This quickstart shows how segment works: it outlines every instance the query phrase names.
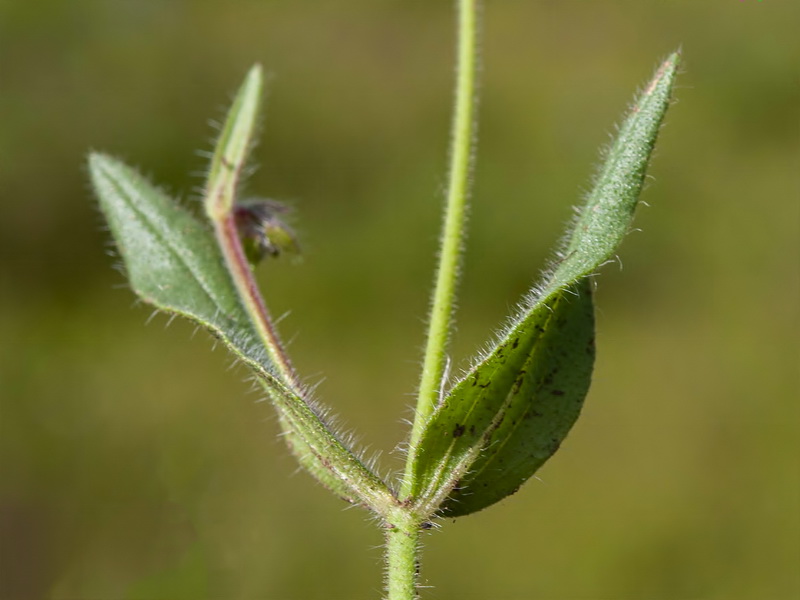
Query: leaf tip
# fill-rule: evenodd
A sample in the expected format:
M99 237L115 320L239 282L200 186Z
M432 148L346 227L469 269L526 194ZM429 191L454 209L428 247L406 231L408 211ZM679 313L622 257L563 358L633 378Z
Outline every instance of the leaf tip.
M254 63L248 72L247 79L248 82L252 82L260 85L264 78L263 69L262 65L259 63Z
M680 60L680 51L678 50L669 55L667 59L660 65L655 74L644 91L641 97L640 103L651 96L662 83L666 81L667 89L667 93L673 82ZM634 106L634 112L638 112L639 105Z
M87 164L89 175L95 191L102 204L105 196L102 192L104 182L108 177L108 173L112 166L113 159L108 155L101 152L94 151L90 151L87 156Z
M255 141L261 103L264 77L261 65L257 63L251 67L239 89L228 112L211 160L206 185L206 213L215 222L227 216L231 209L238 184L241 178L245 163Z
M88 167L92 172L102 167L105 162L107 161L108 157L103 153L95 151L90 151L87 155L86 159Z

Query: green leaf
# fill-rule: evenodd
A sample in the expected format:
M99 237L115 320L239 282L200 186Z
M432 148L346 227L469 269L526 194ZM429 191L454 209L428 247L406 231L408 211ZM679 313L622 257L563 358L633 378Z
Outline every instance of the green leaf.
M452 387L431 416L416 447L412 447L411 495L420 514L465 515L480 510L515 492L558 448L579 415L590 382L594 356L594 320L589 275L611 257L629 228L657 134L667 107L679 57L675 53L661 66L634 106L609 154L556 266L542 285L531 293L522 312L505 331L492 351Z
M260 65L253 65L238 92L228 113L219 138L211 161L206 188L206 212L212 220L222 218L230 212L234 201L236 188L245 165L250 150L254 144L262 95L263 75Z
M136 294L146 302L160 309L182 315L201 324L229 345L240 357L260 364L266 369L272 371L248 317L244 311L221 258L212 232L197 219L133 169L106 155L92 154L89 160L91 178L102 211L111 229L118 249L123 258L129 282Z
M513 493L557 450L579 416L590 384L595 355L594 332L594 314L590 280L584 279L571 287L557 293L551 301L539 305L528 318L519 324L507 339L511 346L529 345L526 362L516 371L512 386L505 391L505 404L494 417L494 422L487 429L491 434L482 441L482 450L465 475L457 482L443 507L445 514L455 516L475 512ZM452 395L457 403L471 394L493 392L480 389L480 373L475 373L472 380L462 382L463 389L453 391ZM501 356L495 356L497 374L508 368ZM491 384L497 385L506 377L492 377Z
M657 69L654 76L634 103L613 144L606 153L603 165L596 177L593 188L573 227L569 241L560 253L560 262L540 292L544 297L551 291L567 285L581 277L592 273L604 262L610 259L629 230L646 175L646 171L662 122L670 103L672 89L679 64L680 54L675 52Z
M491 353L454 386L426 426L415 462L415 496L425 501L427 511L438 509L445 516L458 516L477 511L515 492L557 449L579 415L590 381L594 357L594 324L590 282L584 279L540 303L509 330Z
M186 317L206 328L256 373L277 409L289 443L299 460L320 482L346 500L381 510L393 501L390 491L326 426L310 406L281 380L243 307L228 273L212 232L193 216L133 169L106 155L91 154L89 161L92 183L125 265L131 286L138 296L159 309Z

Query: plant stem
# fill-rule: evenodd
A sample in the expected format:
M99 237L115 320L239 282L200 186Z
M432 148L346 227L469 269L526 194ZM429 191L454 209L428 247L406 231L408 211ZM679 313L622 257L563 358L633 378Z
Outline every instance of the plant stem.
M436 280L432 301L428 334L415 418L411 434L409 452L399 498L409 497L413 486L412 473L415 450L426 422L436 406L440 385L444 376L447 345L452 316L463 239L472 157L472 145L475 134L477 39L477 0L458 0L458 48L457 77L448 191ZM419 573L420 520L408 506L399 506L386 534L387 600L413 600L417 598L417 584Z
M446 350L452 318L454 299L465 227L465 219L473 152L472 148L476 132L476 109L477 23L477 0L459 0L457 81L455 95L455 110L452 128L452 143L448 190L438 268L431 308L426 348L415 416L410 438L410 451L401 493L403 497L410 493L411 483L409 475L415 448L418 443L425 424L436 406L439 392L445 369Z
M386 534L387 580L386 584L387 600L413 600L417 598L417 583L419 568L418 560L420 536L420 527L416 520L409 518L408 512L404 512L399 515L399 519L387 527ZM404 510L399 508L398 512Z
M222 218L213 220L216 236L230 273L244 306L281 377L287 385L299 394L301 389L296 373L286 353L274 327L264 300L260 293L240 240L236 226L233 213L230 212Z

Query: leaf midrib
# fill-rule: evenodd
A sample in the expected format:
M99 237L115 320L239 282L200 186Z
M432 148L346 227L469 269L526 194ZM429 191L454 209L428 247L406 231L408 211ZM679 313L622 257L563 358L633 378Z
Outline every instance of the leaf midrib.
M514 383L512 382L501 405L495 413L489 425L477 436L475 442L467 445L455 460L451 460L455 454L453 450L458 440L453 439L438 462L439 466L435 472L435 476L429 479L425 487L427 491L441 489L440 483L447 472L455 473L461 471L462 465L471 460L474 455L479 452L490 438L492 432L497 428L499 421L506 413L513 394ZM535 351L536 345L541 338L541 334L535 336L526 352L527 358L523 361L523 365L529 362L531 354ZM523 325L545 303L537 303L515 327L515 329ZM499 343L492 351L486 359L475 368L480 370L480 365L484 364L493 357L495 352L503 343ZM545 331L555 313L551 310L542 326ZM467 418L479 403L480 396L475 399L466 415ZM469 375L460 380L454 387L455 390L468 379ZM547 299L551 298L557 294L550 294ZM456 479L464 476L460 474Z
M112 184L118 191L121 197L125 198L125 203L134 214L140 218L145 227L176 257L178 261L191 276L217 311L222 314L226 314L221 303L214 292L197 273L178 246L168 237L163 234L153 218L147 212L140 209L132 200L131 194L113 177L109 177ZM172 207L176 212L180 212L191 221L195 220L180 207L176 205ZM227 338L229 338L222 329L215 327ZM202 225L196 222L191 223L202 228ZM210 316L209 321L215 321L214 316ZM159 190L152 190L160 194ZM191 255L193 253L187 250Z

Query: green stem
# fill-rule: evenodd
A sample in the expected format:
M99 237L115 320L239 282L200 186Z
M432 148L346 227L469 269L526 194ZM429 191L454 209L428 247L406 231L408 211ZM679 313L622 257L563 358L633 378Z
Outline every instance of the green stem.
M387 600L413 600L418 598L417 591L417 584L419 569L418 559L420 538L420 526L414 519L410 519L407 512L400 512L404 509L399 509L399 519L387 527L386 534L386 555L387 565L386 582Z
M472 147L476 132L476 113L477 18L476 0L459 0L458 35L458 62L448 191L438 267L430 315L428 334L415 416L410 438L410 449L401 493L403 497L410 493L411 483L410 474L414 453L425 425L436 405L445 369L447 343L451 324L461 251L464 237L465 217L469 188L469 179L472 162Z

